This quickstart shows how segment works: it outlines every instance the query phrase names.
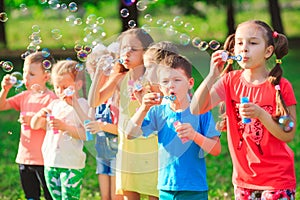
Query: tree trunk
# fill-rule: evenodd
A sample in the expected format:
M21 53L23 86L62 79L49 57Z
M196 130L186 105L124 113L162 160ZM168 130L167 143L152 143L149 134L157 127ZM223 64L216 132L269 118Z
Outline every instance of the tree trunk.
M136 6L137 0L132 4L130 5L126 5L124 2L124 0L120 0L120 5L119 9L120 11L125 8L129 11L129 16L125 17L122 17L121 13L120 16L122 23L122 32L125 31L130 28L134 28L131 26L130 26L128 22L131 20L133 20L135 22L135 26L133 27L138 27L138 11Z
M0 45L1 43L0 48L3 45L6 49L7 45L5 30L5 22L0 22ZM4 0L0 0L0 13L1 13L5 11L4 6Z
M231 0L226 1L228 2L226 9L227 11L227 22L226 22L228 29L228 35L230 35L234 33L235 31L235 25L234 10L233 1Z
M269 6L269 10L271 15L271 19L272 25L274 29L275 30L280 33L283 33L284 35L284 30L281 18L281 14L279 5L278 0L268 0Z

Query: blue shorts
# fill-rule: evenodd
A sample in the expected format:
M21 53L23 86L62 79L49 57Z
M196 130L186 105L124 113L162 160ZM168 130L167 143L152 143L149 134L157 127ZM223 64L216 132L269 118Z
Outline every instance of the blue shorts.
M208 200L208 192L206 191L175 191L159 190L159 199L162 200Z
M116 158L112 159L105 159L97 157L96 156L97 165L96 174L103 174L111 176L115 176L116 172Z
M117 145L118 145L116 136L108 137L104 135L99 135L101 134L97 133L96 140L95 149L96 147L97 154L96 158L97 164L96 174L103 174L111 176L115 176L116 170L116 161Z

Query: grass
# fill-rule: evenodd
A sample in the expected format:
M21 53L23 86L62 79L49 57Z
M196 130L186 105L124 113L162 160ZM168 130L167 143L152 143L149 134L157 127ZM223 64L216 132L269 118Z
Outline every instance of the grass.
M10 17L6 24L8 32L8 46L10 50L25 50L28 44L28 37L31 33L33 24L40 27L42 40L41 47L46 47L54 50L61 49L65 47L71 52L76 41L81 41L86 35L84 31L85 24L74 26L65 22L65 17L71 14L67 12L59 13L49 10L40 11L33 9L29 14L20 13L20 11L14 11L10 13ZM225 11L207 7L206 11L208 18L203 20L193 16L182 16L175 10L163 8L156 10L147 10L140 13L140 25L147 24L151 27L157 27L151 29L151 34L156 41L161 40L170 40L180 45L180 33L186 33L192 38L197 36L208 41L212 39L224 41L227 30L225 26ZM17 199L24 200L24 195L20 185L17 163L14 162L18 146L20 126L17 120L19 114L15 111L4 111L0 113L0 139L1 143L0 152L0 176L3 181L0 182L0 199L6 200ZM222 152L220 156L215 157L211 156L207 156L207 167L208 181L210 189L209 194L209 199L232 199L233 191L231 180L232 167L231 160L227 147L226 135L221 136ZM97 11L92 8L88 8L84 13L78 14L84 21L91 13L98 13L106 19L103 27L107 34L101 41L106 42L113 41L120 30L120 26L117 9L114 1L111 3L103 4L101 8ZM94 154L91 153L90 149L93 144L90 143L86 145L85 150L87 154L86 171L81 198L88 200L99 199L99 192L97 178L95 171L96 164ZM188 57L196 68L192 71L196 77L196 85L199 85L202 79L208 72L209 60L209 56L206 52L202 52L190 46L181 46L181 52ZM296 99L300 100L300 80L298 77L300 70L298 66L298 59L300 52L300 48L292 49L287 57L283 59L284 76L293 83ZM292 9L282 9L282 16L287 35L293 37L299 35L300 19L299 9L296 8ZM185 23L189 22L194 26L195 30L191 32L184 29L183 26L174 28L179 32L175 34L158 28L162 26L157 24L159 20L164 21L164 24L170 24L176 15L181 16ZM236 18L237 23L249 19L261 19L270 22L268 13L260 10L260 8L253 8L246 10L239 9ZM12 56L3 51L0 51L0 60L8 59L12 59L15 65L15 70L20 70L23 61L18 57ZM295 158L300 158L300 153L296 151L300 144L300 138L296 133L296 138L288 145L294 150ZM62 34L62 39L53 39L51 32L54 29L60 29ZM296 175L300 174L300 163L299 159L295 159ZM145 20L143 16L150 13L153 19L151 22ZM297 194L296 199L300 199L300 181L298 181ZM70 53L62 54L60 51L57 56L61 57L74 54ZM0 75L1 81L4 74L0 69ZM298 123L296 132L300 132L300 127ZM11 90L10 96L16 94ZM299 111L296 117L300 117Z

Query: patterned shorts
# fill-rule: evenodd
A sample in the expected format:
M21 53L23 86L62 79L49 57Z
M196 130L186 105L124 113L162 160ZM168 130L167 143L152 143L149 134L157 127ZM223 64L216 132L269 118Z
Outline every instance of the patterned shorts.
M83 169L69 169L61 168L49 167L45 167L45 177L47 186L51 195L53 199L79 200L80 198L80 194L82 183L83 176L84 174Z
M291 189L275 190L257 190L235 187L234 192L235 196L235 200L295 200L295 189Z

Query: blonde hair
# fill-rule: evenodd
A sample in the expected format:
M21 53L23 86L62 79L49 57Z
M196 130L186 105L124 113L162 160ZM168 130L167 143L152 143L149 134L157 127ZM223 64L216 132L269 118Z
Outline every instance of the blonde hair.
M68 74L72 77L75 82L79 80L80 80L84 83L83 84L82 88L84 97L86 98L86 81L85 74L84 70L78 70L76 66L80 63L77 62L72 60L60 60L62 61L58 61L53 67L51 76L53 80L54 77L61 76L67 74Z
M179 51L176 45L171 42L167 41L161 41L157 43L155 43L150 45L146 51L145 54L150 54L153 61L157 64L158 64L164 59L168 56L174 54L179 54Z
M37 63L41 65L40 66L44 69L42 70L46 70L43 66L43 61L47 60L50 61L52 66L56 63L55 62L54 58L50 55L46 57L45 57L41 51L37 51L37 52L32 53L25 57L25 59L24 64L29 65L33 63Z

